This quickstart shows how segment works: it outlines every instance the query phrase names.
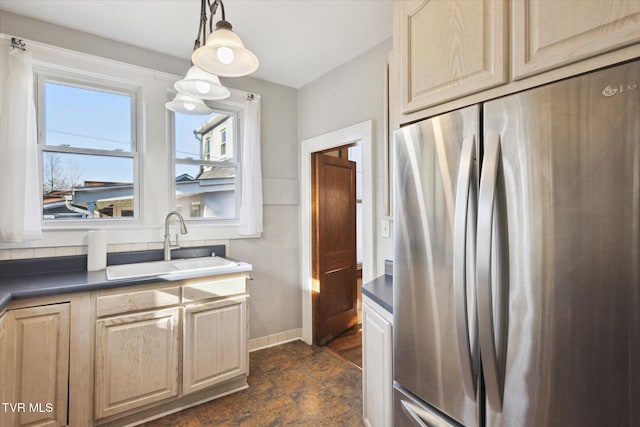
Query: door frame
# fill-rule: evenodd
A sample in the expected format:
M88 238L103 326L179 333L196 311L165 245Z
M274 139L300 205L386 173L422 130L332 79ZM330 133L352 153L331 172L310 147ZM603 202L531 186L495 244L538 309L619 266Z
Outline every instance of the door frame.
M302 340L311 346L313 342L312 314L312 291L313 287L312 268L312 217L311 178L311 153L322 151L347 145L358 145L362 146L363 196L362 206L363 216L363 284L374 279L376 267L374 264L375 258L376 230L374 224L373 161L372 139L373 129L373 120L369 120L302 141L300 153L300 237L301 259L302 321Z

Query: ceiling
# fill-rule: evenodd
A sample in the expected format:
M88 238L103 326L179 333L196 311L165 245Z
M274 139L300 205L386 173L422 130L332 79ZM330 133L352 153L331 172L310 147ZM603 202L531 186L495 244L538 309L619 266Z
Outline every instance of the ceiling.
M247 48L255 53L260 62L259 69L251 76L296 88L301 87L332 69L377 45L392 36L392 0L224 0L226 17ZM200 0L1 0L0 8L7 11L186 59L190 57L199 26ZM215 16L216 22L221 16L219 10Z

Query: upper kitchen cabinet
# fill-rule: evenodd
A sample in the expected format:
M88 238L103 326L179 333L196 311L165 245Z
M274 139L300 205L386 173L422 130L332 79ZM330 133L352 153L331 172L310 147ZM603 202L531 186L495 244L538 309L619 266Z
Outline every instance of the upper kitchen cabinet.
M595 1L573 0L526 0L513 2L513 74L514 80L523 78L640 42L640 0L601 0Z
M630 60L640 58L640 0L396 0L394 7L394 44L392 61L389 87L399 87L399 97L389 97L389 112L393 128L450 111Z
M507 27L508 5L507 0L417 0L413 1L396 1L394 30L400 70L401 114L408 114L450 100L502 84L508 81L507 56Z

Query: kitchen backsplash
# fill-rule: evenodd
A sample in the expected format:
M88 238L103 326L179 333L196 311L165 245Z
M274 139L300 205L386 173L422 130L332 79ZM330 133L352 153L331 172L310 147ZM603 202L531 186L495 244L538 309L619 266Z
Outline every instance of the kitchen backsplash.
M35 248L5 249L0 249L0 261L5 260L33 258L40 258L62 256L83 255L87 254L87 245L81 245L79 246L51 247ZM107 244L107 252L111 253L116 252L123 252L147 250L163 249L163 242L153 242L149 243L113 244ZM190 247L220 245L225 245L227 253L229 253L228 240L200 240L186 241L180 241L180 247Z

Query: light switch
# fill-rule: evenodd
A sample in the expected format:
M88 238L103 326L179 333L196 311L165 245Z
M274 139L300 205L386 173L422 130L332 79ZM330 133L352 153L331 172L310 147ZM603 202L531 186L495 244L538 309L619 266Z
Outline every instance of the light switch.
M386 219L382 219L384 220L381 220L381 237L384 238L391 238L390 221Z

